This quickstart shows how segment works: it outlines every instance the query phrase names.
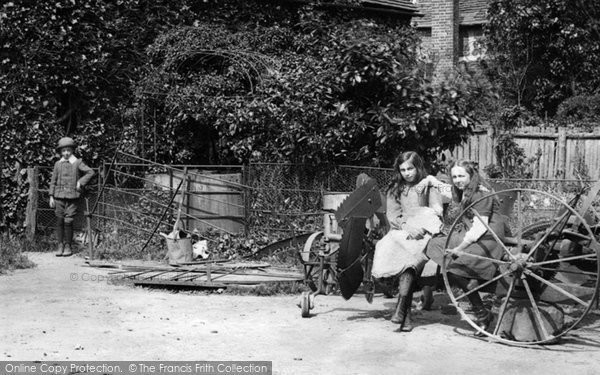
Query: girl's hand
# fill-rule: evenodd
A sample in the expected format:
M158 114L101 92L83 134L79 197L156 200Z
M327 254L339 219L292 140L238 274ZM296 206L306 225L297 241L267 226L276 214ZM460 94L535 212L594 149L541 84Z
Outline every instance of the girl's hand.
M78 180L76 187L76 188L78 191L81 190L81 184Z
M415 191L420 194L428 187L432 186L433 182L433 176L429 175L427 177L423 178L420 182L415 185Z
M49 202L50 209L51 208L55 208L56 205L55 202L54 198L51 195Z

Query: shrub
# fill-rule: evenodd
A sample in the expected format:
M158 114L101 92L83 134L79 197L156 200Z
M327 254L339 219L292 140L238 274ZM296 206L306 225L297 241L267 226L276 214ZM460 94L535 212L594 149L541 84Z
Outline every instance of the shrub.
M594 95L579 95L568 98L559 105L557 114L557 118L560 122L567 123L588 123L600 121L600 94Z

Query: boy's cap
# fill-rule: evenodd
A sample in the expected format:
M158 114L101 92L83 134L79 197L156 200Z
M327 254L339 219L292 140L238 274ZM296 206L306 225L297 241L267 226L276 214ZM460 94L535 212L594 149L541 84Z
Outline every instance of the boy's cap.
M75 142L72 138L68 137L63 137L58 141L57 148L55 148L59 151L63 148L67 147L76 148L76 146Z

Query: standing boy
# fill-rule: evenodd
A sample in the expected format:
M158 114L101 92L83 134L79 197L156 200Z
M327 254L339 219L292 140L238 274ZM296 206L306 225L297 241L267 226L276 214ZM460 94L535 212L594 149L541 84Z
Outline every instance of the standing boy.
M58 245L56 256L68 256L72 255L71 247L73 235L73 222L77 209L77 202L81 194L81 190L90 180L94 176L94 171L79 159L74 156L75 144L74 139L67 137L59 139L57 150L61 154L61 159L55 163L51 179L49 192L50 198L50 207L55 208L55 212L57 220L56 230Z

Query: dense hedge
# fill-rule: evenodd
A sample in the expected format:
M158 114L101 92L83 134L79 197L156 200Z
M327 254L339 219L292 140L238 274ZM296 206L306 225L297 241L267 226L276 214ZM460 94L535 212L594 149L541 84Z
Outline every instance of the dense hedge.
M442 148L455 146L467 135L475 120L470 114L486 91L466 76L434 87L424 79L417 50L419 39L404 20L313 7L278 1L98 0L81 2L58 0L50 2L16 1L4 3L0 11L0 119L1 179L0 205L3 209L0 229L20 230L27 186L16 178L26 166L52 164L56 139L68 133L81 144L79 152L92 166L111 157L121 133L125 134L125 149L168 163L210 163L260 161L329 162L387 165L400 149L417 149L433 160Z

